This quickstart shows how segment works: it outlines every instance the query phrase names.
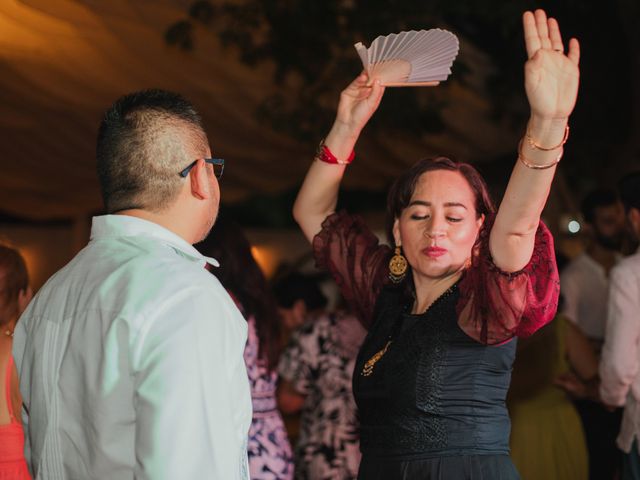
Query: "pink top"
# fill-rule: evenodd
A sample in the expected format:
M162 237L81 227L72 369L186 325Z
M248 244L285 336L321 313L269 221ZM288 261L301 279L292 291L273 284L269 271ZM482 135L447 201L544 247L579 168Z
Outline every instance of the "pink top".
M10 417L10 424L0 425L0 480L27 480L31 479L24 456L24 435L22 425L14 416L10 392L13 362L13 358L10 356L5 373L5 394Z
M474 248L470 267L466 269L459 283L460 299L457 305L458 324L467 335L484 344L499 344L515 336L527 337L554 318L557 308L560 287L558 271L555 260L553 236L541 221L537 230L531 260L521 271L511 273L503 272L493 263L489 248L489 236L495 217L488 217ZM354 216L342 211L331 215L323 222L322 231L314 237L313 245L316 262L319 267L329 270L341 289L342 294L366 328L371 324L377 296L388 279L388 263L392 252L388 246L379 244L377 239L359 216Z

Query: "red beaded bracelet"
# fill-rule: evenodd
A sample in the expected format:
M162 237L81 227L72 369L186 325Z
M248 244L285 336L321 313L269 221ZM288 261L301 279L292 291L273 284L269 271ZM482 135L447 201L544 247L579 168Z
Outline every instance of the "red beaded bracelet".
M355 156L355 151L353 150L347 159L341 162L330 150L324 143L324 139L319 143L318 149L316 153L315 158L326 163L333 164L340 164L345 165L350 164L353 160Z

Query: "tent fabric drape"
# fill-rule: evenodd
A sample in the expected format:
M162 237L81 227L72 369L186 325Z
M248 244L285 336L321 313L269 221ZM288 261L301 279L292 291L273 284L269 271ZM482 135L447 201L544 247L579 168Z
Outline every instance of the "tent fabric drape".
M187 1L174 0L2 0L0 10L0 211L29 219L76 218L102 209L95 169L95 136L102 112L120 95L139 89L155 87L178 91L191 100L202 113L214 154L227 160L222 187L223 201L235 202L255 193L275 193L300 184L316 146L298 142L260 123L254 113L263 99L276 88L272 81L272 67L265 64L252 69L240 62L232 49L222 49L214 34L202 27L197 27L198 48L187 52L167 46L163 38L166 28L186 15ZM457 85L451 91L455 98L444 114L448 133L422 138L364 138L344 184L350 188L380 189L415 159L438 153L448 153L473 162L489 155L500 155L514 149L518 134L489 122L489 106L484 99L479 81L467 86ZM486 73L488 62L481 54L462 44L468 63L478 68L478 79ZM354 63L359 61L354 50Z

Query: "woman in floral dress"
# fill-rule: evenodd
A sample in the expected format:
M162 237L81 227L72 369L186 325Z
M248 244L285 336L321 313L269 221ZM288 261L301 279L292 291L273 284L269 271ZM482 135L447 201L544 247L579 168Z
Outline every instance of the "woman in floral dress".
M300 408L301 412L300 432L296 447L296 478L302 480L350 480L356 478L360 460L359 443L359 426L351 385L351 374L354 368L357 354L367 332L355 316L344 313L335 313L309 319L292 337L280 360L279 371L281 382L278 398L281 409L290 411Z

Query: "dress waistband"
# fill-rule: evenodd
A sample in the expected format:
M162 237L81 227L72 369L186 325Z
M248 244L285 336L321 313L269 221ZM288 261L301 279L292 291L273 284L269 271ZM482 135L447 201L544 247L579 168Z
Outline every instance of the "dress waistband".
M270 414L277 413L277 403L275 397L272 395L268 396L262 397L252 397L252 401L254 417L256 417L256 414Z

